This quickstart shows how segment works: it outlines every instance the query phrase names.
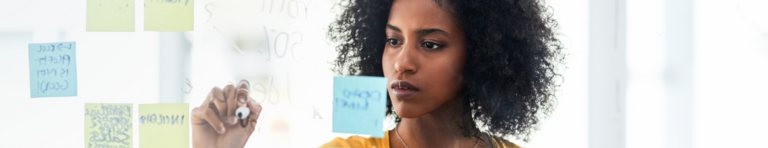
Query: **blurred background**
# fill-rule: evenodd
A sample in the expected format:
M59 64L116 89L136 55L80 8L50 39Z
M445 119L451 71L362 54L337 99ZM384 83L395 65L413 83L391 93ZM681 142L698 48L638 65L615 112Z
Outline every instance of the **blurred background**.
M316 147L336 137L350 135L331 133L331 113L332 79L331 62L335 57L334 45L324 37L327 27L341 10L336 0L195 0L193 32L165 32L143 31L144 7L136 7L136 32L85 32L85 0L33 0L19 1L3 0L0 7L0 91L3 101L0 105L0 116L4 119L0 127L0 143L8 147L83 147L83 103L190 103L190 109L201 104L210 89L245 79L251 81L251 97L260 102L265 108L256 131L246 147ZM507 137L521 146L535 148L575 147L580 148L629 148L652 147L679 148L761 147L768 131L768 106L768 85L768 1L762 0L546 0L559 24L558 29L567 54L566 65L561 68L563 79L557 94L556 110L544 120L528 143ZM30 98L27 47L28 43L64 42L77 41L78 97ZM138 130L134 130L134 147L138 147ZM135 0L136 6L143 6L144 0ZM393 128L392 124L385 124L385 129Z

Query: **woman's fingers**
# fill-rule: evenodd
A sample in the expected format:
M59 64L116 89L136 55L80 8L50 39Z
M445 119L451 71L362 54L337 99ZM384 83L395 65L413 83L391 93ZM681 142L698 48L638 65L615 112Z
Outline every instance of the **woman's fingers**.
M225 89L227 109L226 110L227 114L225 114L224 119L226 119L228 124L233 125L237 123L239 118L237 118L235 113L237 108L237 100L235 99L237 96L237 89L231 84L227 85Z
M213 103L216 110L215 114L219 115L222 117L226 117L227 113L226 114L227 109L226 98L224 95L223 91L218 87L213 87L209 95L209 96L213 96L209 98L212 103Z
M213 94L209 94L207 101L203 101L205 102L199 107L194 108L192 111L193 121L195 124L206 123L210 124L213 129L219 134L223 134L226 130L220 119L216 113L217 111L215 108L215 104L210 101L214 96Z
M211 103L210 98L212 97L210 93L199 107L195 107L191 112L192 115L190 116L192 117L191 122L194 124L203 124L203 123L207 124L206 117L204 116L204 112L205 108L208 108L208 104L210 104Z
M255 121L256 120L258 119L262 110L262 106L253 99L249 99L247 107L248 107L250 111L249 116L248 118Z
M194 119L193 123L208 123L218 133L223 134L226 130L227 125L232 125L237 124L240 118L236 116L236 109L241 106L246 106L250 109L250 113L248 116L249 120L244 120L244 122L249 122L249 124L255 124L255 121L258 117L262 107L256 103L255 105L250 102L256 102L251 99L248 99L248 91L250 87L248 81L243 80L237 85L237 89L234 85L228 85L221 89L217 87L212 88L208 96L202 105L193 109L192 111L192 115ZM253 132L253 127L250 127L249 131Z
M195 107L191 112L192 116L192 118L191 122L194 124L200 124L207 123L206 119L205 118L203 109L199 107Z
M203 112L206 120L212 127L212 128L220 134L222 134L226 132L225 126L224 125L221 121L218 115L217 116L215 112L214 114L214 110L210 108L209 108Z
M249 97L248 101L247 106L251 112L249 113L248 120L249 124L245 127L247 132L250 134L254 131L259 117L262 110L262 106L253 99Z
M258 119L259 116L262 110L262 106L253 99L249 99L247 107L249 107L249 108L251 112L249 115L249 118L254 119Z
M197 107L192 110L193 121L191 121L195 124L210 124L210 125L217 133L222 134L225 132L225 128L221 122L217 117L215 118L209 118L209 115L213 114L215 117L215 113L212 112L214 111L210 109L206 109L202 107Z
M250 87L248 81L244 80L241 80L236 87L237 87L236 96L234 100L230 104L230 111L235 114L232 115L234 116L238 116L236 117L241 118L240 115L236 114L237 109L240 107L246 107L248 102L249 94L249 89Z

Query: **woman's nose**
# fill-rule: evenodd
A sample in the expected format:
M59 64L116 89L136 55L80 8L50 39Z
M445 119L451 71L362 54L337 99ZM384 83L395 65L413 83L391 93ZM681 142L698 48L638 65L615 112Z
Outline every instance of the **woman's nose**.
M403 45L402 50L397 54L394 65L396 72L401 73L416 73L418 70L418 64L417 64L419 51L418 50L418 46L413 45L406 42L407 43Z

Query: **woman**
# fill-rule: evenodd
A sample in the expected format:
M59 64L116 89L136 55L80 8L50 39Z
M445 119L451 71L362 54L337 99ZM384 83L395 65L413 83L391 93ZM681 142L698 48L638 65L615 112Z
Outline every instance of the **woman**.
M331 27L329 35L333 41L343 43L337 49L341 55L336 59L337 72L359 75L384 76L390 81L389 91L388 114L396 117L397 127L386 133L384 139L353 137L345 139L337 138L321 147L388 147L397 148L420 147L455 147L459 148L482 147L518 147L499 137L514 136L527 141L529 135L539 121L539 117L552 110L555 69L562 62L561 47L552 30L557 24L547 13L544 5L535 0L402 0L388 1L352 0L341 16Z
M351 0L342 5L346 9L331 26L328 35L331 40L341 44L337 49L339 55L335 62L337 73L353 75L384 76L389 80L388 92L387 115L395 117L397 126L386 133L384 138L365 138L361 137L337 138L319 147L346 147L407 148L411 147L500 148L512 148L518 146L500 137L513 136L526 142L541 118L552 110L554 99L553 91L557 86L553 79L558 75L555 70L562 62L561 46L553 30L557 25L541 2L533 0Z

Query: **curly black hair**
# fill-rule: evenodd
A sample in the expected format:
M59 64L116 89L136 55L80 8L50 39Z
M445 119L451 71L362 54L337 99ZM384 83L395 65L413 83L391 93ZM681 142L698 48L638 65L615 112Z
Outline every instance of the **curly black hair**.
M542 1L533 0L435 0L436 4L449 6L449 11L466 34L467 61L463 69L463 77L460 108L457 112L457 124L462 128L461 132L464 137L478 137L480 133L479 129L491 135L504 137L511 136L527 142L532 131L537 130L540 119L549 115L555 103L554 91L560 86L554 79L561 76L557 73L557 68L564 63L563 46L556 36L557 22L552 18L552 14ZM383 76L382 61L386 38L385 30L393 0L348 0L336 5L345 8L335 21L331 24L327 35L331 41L340 44L335 48L339 54L334 63L334 72L341 74L373 76ZM396 122L401 121L393 111L391 101L387 98L387 115L396 117Z

